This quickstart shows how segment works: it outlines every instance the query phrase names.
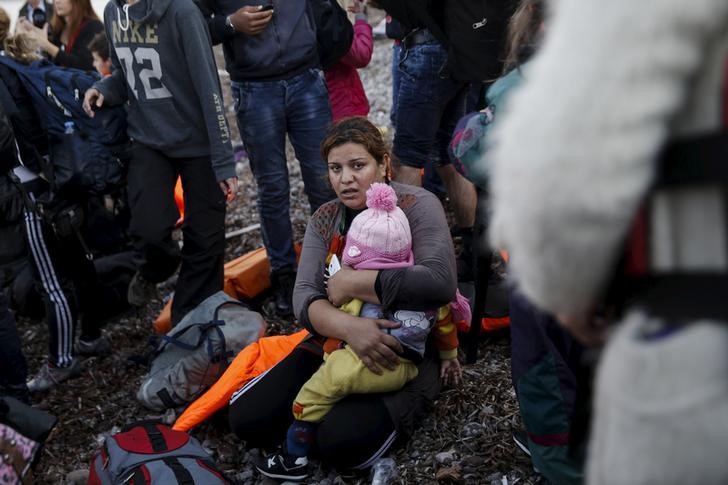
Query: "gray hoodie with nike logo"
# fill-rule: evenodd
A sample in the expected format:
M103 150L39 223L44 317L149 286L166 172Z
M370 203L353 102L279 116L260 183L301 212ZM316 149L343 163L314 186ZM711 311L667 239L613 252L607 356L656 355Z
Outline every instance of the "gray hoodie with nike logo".
M141 0L133 5L126 5L123 0L111 0L104 10L104 22L114 69L113 74L94 85L104 95L104 103L111 105L127 102L128 134L136 141L159 151L172 158L209 156L217 179L221 181L235 176L235 167L216 64L214 60L207 26L200 12L192 0Z

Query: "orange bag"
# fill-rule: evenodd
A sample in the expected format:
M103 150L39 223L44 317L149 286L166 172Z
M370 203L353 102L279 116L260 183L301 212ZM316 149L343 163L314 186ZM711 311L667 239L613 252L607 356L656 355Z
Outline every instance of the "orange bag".
M302 341L310 334L305 329L290 335L269 337L262 338L246 347L238 354L225 372L212 387L196 400L179 416L172 429L186 432L202 423L218 410L227 405L232 395L246 383L272 367L284 358Z
M225 264L224 269L224 279L223 290L227 295L240 300L248 300L256 297L270 288L270 267L265 248L259 248L243 255ZM154 332L165 335L172 328L171 315L172 298L171 298L153 324ZM301 245L297 242L294 246L297 258L300 257Z

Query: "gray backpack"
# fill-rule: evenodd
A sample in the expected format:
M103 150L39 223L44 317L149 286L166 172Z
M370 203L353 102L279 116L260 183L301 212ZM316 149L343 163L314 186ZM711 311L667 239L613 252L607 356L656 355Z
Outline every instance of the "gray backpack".
M227 485L229 482L216 467L210 456L196 439L186 433L174 430L162 424L150 422L142 422L130 426L124 431L107 438L102 447L92 461L87 485L114 485L118 484L141 485Z
M149 372L143 379L136 398L147 408L158 411L183 406L191 402L217 381L226 369L230 360L249 344L256 341L265 331L265 322L260 314L222 292L218 292L209 297L183 318L181 322L160 339L153 353Z

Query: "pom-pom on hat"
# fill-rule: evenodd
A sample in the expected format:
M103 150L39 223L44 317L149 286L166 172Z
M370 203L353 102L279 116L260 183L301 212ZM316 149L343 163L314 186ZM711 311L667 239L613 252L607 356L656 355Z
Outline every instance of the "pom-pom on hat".
M354 218L348 232L342 258L343 263L356 269L379 269L400 268L410 266L414 264L412 249L412 238L409 223L404 213L397 205L397 196L391 187L383 183L373 183L366 193L368 207Z

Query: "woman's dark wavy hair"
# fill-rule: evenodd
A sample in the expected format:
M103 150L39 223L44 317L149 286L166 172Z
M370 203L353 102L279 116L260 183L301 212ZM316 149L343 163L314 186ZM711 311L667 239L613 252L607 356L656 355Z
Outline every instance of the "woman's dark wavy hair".
M380 165L386 163L384 159L385 155L389 155L389 152L380 130L364 117L349 117L336 122L329 128L325 137L321 144L321 155L323 160L326 161L331 150L347 143L353 143L358 144L364 147ZM389 181L391 169L390 164L386 164L387 178Z

